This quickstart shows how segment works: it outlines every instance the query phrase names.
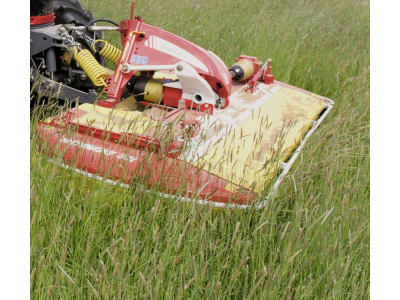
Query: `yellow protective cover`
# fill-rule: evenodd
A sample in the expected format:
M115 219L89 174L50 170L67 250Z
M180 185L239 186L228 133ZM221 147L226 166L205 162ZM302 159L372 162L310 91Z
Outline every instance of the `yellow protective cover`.
M206 170L237 185L260 193L275 176L280 167L280 163L288 159L312 125L313 121L317 119L320 114L326 107L326 103L323 98L312 94L306 94L298 90L280 86L259 108L252 110L251 115L242 121L228 134L212 146L201 158L196 161L197 165ZM228 185L224 188L234 192L232 185Z
M80 117L74 120L72 122L92 127L92 128L96 128L117 133L123 133L142 134L146 131L157 126L158 122L150 119L150 118L141 112L137 111L124 111L115 109L111 109L91 104L82 104L77 108L81 111L87 112Z

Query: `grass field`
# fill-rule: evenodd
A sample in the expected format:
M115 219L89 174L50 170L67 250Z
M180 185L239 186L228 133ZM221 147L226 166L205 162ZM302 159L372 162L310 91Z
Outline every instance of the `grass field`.
M180 35L216 53L229 66L239 54L253 55L262 59L273 58L273 72L277 79L333 99L336 106L311 138L281 186L277 195L263 210L231 211L177 203L158 198L155 193L145 193L139 190L125 190L103 184L57 168L38 154L35 144L31 143L31 298L82 299L90 298L113 299L189 299L218 299L222 298L247 299L369 299L369 195L370 191L369 150L369 2L360 0L236 1L155 1L137 1L136 11L149 23ZM129 1L115 0L86 0L82 3L98 17L119 20L129 17ZM118 34L107 34L106 38L117 44L120 40ZM36 116L33 116L31 135L34 140Z

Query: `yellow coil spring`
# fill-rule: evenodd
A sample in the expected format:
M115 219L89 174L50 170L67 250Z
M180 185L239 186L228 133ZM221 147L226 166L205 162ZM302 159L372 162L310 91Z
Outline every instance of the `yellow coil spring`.
M93 45L94 52L95 50L96 52L95 45L97 42L101 42L104 43L104 47L103 48L100 52L101 53L99 54L108 59L116 64L117 64L119 59L121 55L121 50L114 46L108 42L103 40L96 40Z
M88 76L95 86L107 86L104 80L106 79L107 75L104 69L92 55L89 50L85 49L84 50L75 48L73 50L75 59Z

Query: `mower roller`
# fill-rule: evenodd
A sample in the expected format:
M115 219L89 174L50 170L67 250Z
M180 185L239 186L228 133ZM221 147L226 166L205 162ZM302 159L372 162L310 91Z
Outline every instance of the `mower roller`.
M83 97L86 101L38 123L39 148L52 157L53 162L84 175L124 187L137 184L158 192L161 196L222 207L245 208L249 206L264 207L268 198L275 194L282 179L289 170L307 140L326 116L332 107L334 101L275 80L269 58L264 63L255 57L242 55L228 68L217 55L165 30L146 24L139 16L135 17L133 2L130 18L112 26L96 25L101 20L92 20L85 25L72 23L54 25L49 14L50 26L33 28L36 35L40 33L51 37L52 43L67 62L88 79L85 86L92 85L92 94L98 86L103 88L104 99ZM105 30L114 30L120 33L123 46L121 50L97 36ZM60 90L69 87L63 82L57 81L46 71L39 75L56 82ZM115 62L115 70L110 70L102 66L103 58ZM59 68L54 68L52 75L57 74ZM80 100L80 94L74 94Z

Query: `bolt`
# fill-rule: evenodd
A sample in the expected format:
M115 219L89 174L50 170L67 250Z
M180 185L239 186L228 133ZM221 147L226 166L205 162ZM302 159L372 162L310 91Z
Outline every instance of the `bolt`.
M220 108L224 106L225 106L225 100L222 98L218 98L220 99L217 99L216 103L216 107L219 108Z
M183 66L181 65L177 65L176 70L177 68L177 71L181 72L183 70Z
M121 71L125 73L126 73L130 70L129 69L127 65L123 65L121 68Z
M85 74L81 74L80 78L82 79L80 80L86 80L87 78L87 77Z
M66 29L63 27L59 27L57 31L61 33L62 32L66 32Z

